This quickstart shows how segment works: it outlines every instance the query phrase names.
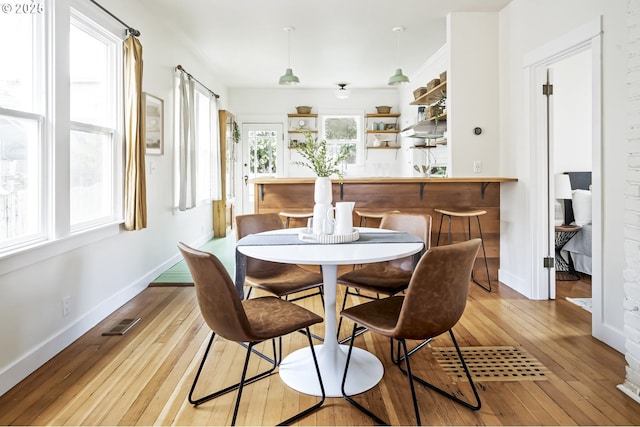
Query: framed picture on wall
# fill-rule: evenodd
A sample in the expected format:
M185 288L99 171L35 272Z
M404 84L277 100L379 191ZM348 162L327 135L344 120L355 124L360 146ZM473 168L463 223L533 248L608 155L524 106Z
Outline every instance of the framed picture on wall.
M146 148L146 154L151 155L162 155L164 146L163 136L164 106L164 101L161 99L147 93L143 93L143 100L145 108L144 123L144 136Z

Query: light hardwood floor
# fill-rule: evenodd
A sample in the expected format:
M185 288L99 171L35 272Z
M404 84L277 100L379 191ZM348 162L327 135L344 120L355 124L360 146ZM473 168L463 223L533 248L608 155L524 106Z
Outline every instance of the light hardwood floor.
M82 337L33 374L0 398L0 425L226 425L230 421L234 392L195 408L185 399L210 332L200 317L193 287L150 287ZM589 281L559 283L557 301L530 301L502 285L490 294L471 283L467 309L455 332L461 346L513 346L524 349L552 372L545 380L478 382L483 407L474 413L420 386L418 390L423 424L442 425L640 425L640 406L615 388L624 380L624 356L590 336L590 313L564 299L569 294L575 297L589 296ZM315 398L299 394L285 386L277 374L245 388L237 425L273 425L313 402ZM388 342L368 332L356 342L381 358L386 370L383 380L374 389L359 397L394 425L415 424L406 378L389 363ZM228 384L239 378L244 349L233 343L217 340L205 370L201 391ZM340 398L328 398L323 408L301 421L299 425L372 425L370 420ZM467 397L471 391L466 383L453 384L434 360L429 349L423 349L412 365L418 373ZM125 336L101 336L121 318L141 317L141 321ZM302 334L292 334L284 342L284 354L306 345ZM317 297L300 302L320 314L323 310ZM431 342L432 347L451 347L448 336L444 335ZM265 368L265 362L257 358L250 370ZM323 325L316 325L315 333L323 333Z

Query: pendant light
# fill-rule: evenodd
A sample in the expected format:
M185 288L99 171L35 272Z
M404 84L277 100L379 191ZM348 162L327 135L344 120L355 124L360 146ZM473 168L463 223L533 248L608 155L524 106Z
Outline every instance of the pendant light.
M404 27L394 27L393 31L397 33L397 63L398 67L394 75L389 78L388 85L405 85L409 83L409 78L403 74L400 65L400 32L404 31Z
M280 77L279 82L280 85L288 85L292 86L300 83L299 78L293 74L291 67L291 32L295 30L295 27L285 27L282 29L288 33L288 67L286 70L285 74Z
M346 83L340 83L338 84L339 88L335 94L337 99L345 99L349 98L350 94L350 90L346 89Z

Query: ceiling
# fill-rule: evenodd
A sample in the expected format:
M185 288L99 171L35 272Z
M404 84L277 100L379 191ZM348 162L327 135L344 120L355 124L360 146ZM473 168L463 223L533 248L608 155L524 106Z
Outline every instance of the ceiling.
M202 59L210 68L213 75L229 88L278 88L278 79L284 73L288 63L288 33L282 29L288 26L296 27L291 34L291 67L300 80L300 88L337 88L338 83L348 83L347 88L376 88L387 87L387 81L399 64L405 74L409 76L418 71L425 61L446 42L446 16L449 12L476 11L499 11L512 0L232 0L137 0L193 45L194 54ZM392 29L399 26L406 28L403 32L397 33ZM398 56L398 33L400 38L399 61Z

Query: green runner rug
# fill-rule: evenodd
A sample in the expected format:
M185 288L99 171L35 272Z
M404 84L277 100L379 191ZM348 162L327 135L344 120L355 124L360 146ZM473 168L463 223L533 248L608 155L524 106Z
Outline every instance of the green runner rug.
M235 273L235 237L232 232L229 236L222 238L213 238L198 249L212 253L218 257L229 273L233 280ZM193 286L193 280L186 263L182 260L164 272L158 277L150 283L150 286Z

